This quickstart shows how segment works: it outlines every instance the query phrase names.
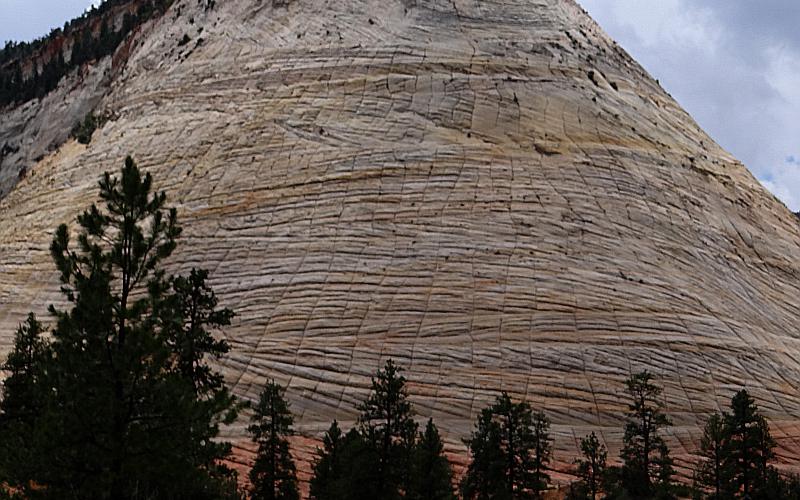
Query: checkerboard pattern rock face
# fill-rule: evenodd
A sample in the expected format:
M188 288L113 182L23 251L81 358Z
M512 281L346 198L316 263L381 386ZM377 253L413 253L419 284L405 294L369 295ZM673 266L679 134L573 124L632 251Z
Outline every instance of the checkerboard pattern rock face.
M368 0L218 1L212 9L198 0L181 0L161 19L142 28L110 66L98 110L112 116L87 148L70 141L35 165L0 204L0 338L5 349L24 314L61 300L47 249L53 230L95 200L98 176L132 154L178 207L186 232L170 266L178 273L199 265L208 269L223 303L239 314L226 333L234 352L218 364L237 395L253 399L267 376L286 384L299 428L308 439L319 435L334 417L350 423L376 369L390 357L405 368L418 414L433 417L445 431L451 453L465 452L459 440L471 430L474 415L502 389L546 411L553 422L559 458L570 461L578 438L595 429L615 452L620 442L625 377L645 368L656 373L665 389L665 403L675 423L670 442L680 459L688 457L705 414L725 404L735 390L746 385L772 422L784 459L794 459L800 420L800 268L800 224L741 164L715 144L660 86L570 0ZM0 117L1 130L21 125L23 112ZM61 111L45 107L35 113L42 124ZM225 431L236 439L244 435L242 424ZM55 99L83 89L61 86Z

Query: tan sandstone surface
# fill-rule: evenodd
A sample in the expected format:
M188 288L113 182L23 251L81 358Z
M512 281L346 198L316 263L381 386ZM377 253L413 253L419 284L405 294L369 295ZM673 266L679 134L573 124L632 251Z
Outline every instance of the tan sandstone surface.
M253 399L268 376L286 385L300 432L298 453L311 457L314 441L334 417L350 423L376 369L391 357L405 368L419 416L432 416L447 435L449 452L463 460L462 438L470 432L475 414L503 389L545 411L552 421L558 460L568 464L582 435L597 430L615 454L621 440L625 377L646 367L658 375L673 423L669 441L683 466L690 457L704 415L723 406L737 388L747 386L771 421L784 463L798 460L800 422L800 334L798 330L800 231L799 221L738 162L713 142L664 90L571 0L297 0L224 0L209 9L204 1L180 0L161 18L136 35L97 109L112 116L87 148L70 141L35 165L0 204L0 346L7 350L16 326L30 309L45 316L46 305L61 300L47 249L54 229L94 201L98 176L132 154L178 207L185 232L171 268L207 267L224 304L239 314L226 334L234 350L220 365L237 396ZM0 132L16 125L10 113L0 116ZM242 439L244 421L226 432Z

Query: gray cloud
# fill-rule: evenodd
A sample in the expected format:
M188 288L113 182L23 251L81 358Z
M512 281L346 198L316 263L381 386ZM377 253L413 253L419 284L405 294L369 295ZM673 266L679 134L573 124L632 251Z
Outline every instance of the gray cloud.
M800 210L800 163L787 159L800 156L800 32L795 28L800 15L800 2L789 0L734 1L730 0L579 0L608 33L632 54L695 118L719 143L743 161L760 180L793 210Z

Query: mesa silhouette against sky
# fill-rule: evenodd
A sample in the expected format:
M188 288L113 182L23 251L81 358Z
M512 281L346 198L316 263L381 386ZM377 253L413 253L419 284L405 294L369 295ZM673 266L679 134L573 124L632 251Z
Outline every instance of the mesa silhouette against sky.
M719 0L578 0L604 29L638 60L698 121L718 142L744 162L764 184L793 210L800 210L800 105L800 35L793 22L800 17L800 5L794 0L765 0L758 2ZM0 0L0 41L29 40L46 33L82 12L96 0Z

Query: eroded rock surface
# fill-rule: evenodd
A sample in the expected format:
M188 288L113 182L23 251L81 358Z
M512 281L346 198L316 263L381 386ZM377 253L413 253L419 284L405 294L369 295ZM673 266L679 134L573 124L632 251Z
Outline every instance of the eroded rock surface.
M69 138L70 132L74 125L99 104L111 81L111 58L107 57L94 65L76 70L62 79L57 89L41 99L36 99L13 108L0 110L0 198L8 194L20 179L24 178L32 167Z
M299 427L306 437L318 437L334 417L348 425L368 388L370 375L390 357L405 367L417 411L446 429L450 452L459 455L476 413L502 389L545 410L553 421L559 460L570 462L580 437L595 429L616 453L622 435L623 380L646 367L661 377L674 427L670 441L680 461L689 458L705 414L725 405L734 391L746 385L772 421L783 461L796 460L800 419L800 334L798 330L800 227L795 216L763 188L741 164L715 144L678 105L571 0L294 0L283 6L270 1L226 0L209 9L202 1L180 0L135 46L98 108L117 117L98 131L88 149L71 142L39 163L0 204L0 329L3 348L9 347L14 329L30 309L44 315L47 304L61 300L47 248L54 229L95 200L98 175L119 168L128 153L150 172L176 205L186 230L172 268L207 267L224 304L239 313L227 334L234 351L221 365L237 395L254 399L267 376L286 384ZM228 432L242 438L244 422Z

